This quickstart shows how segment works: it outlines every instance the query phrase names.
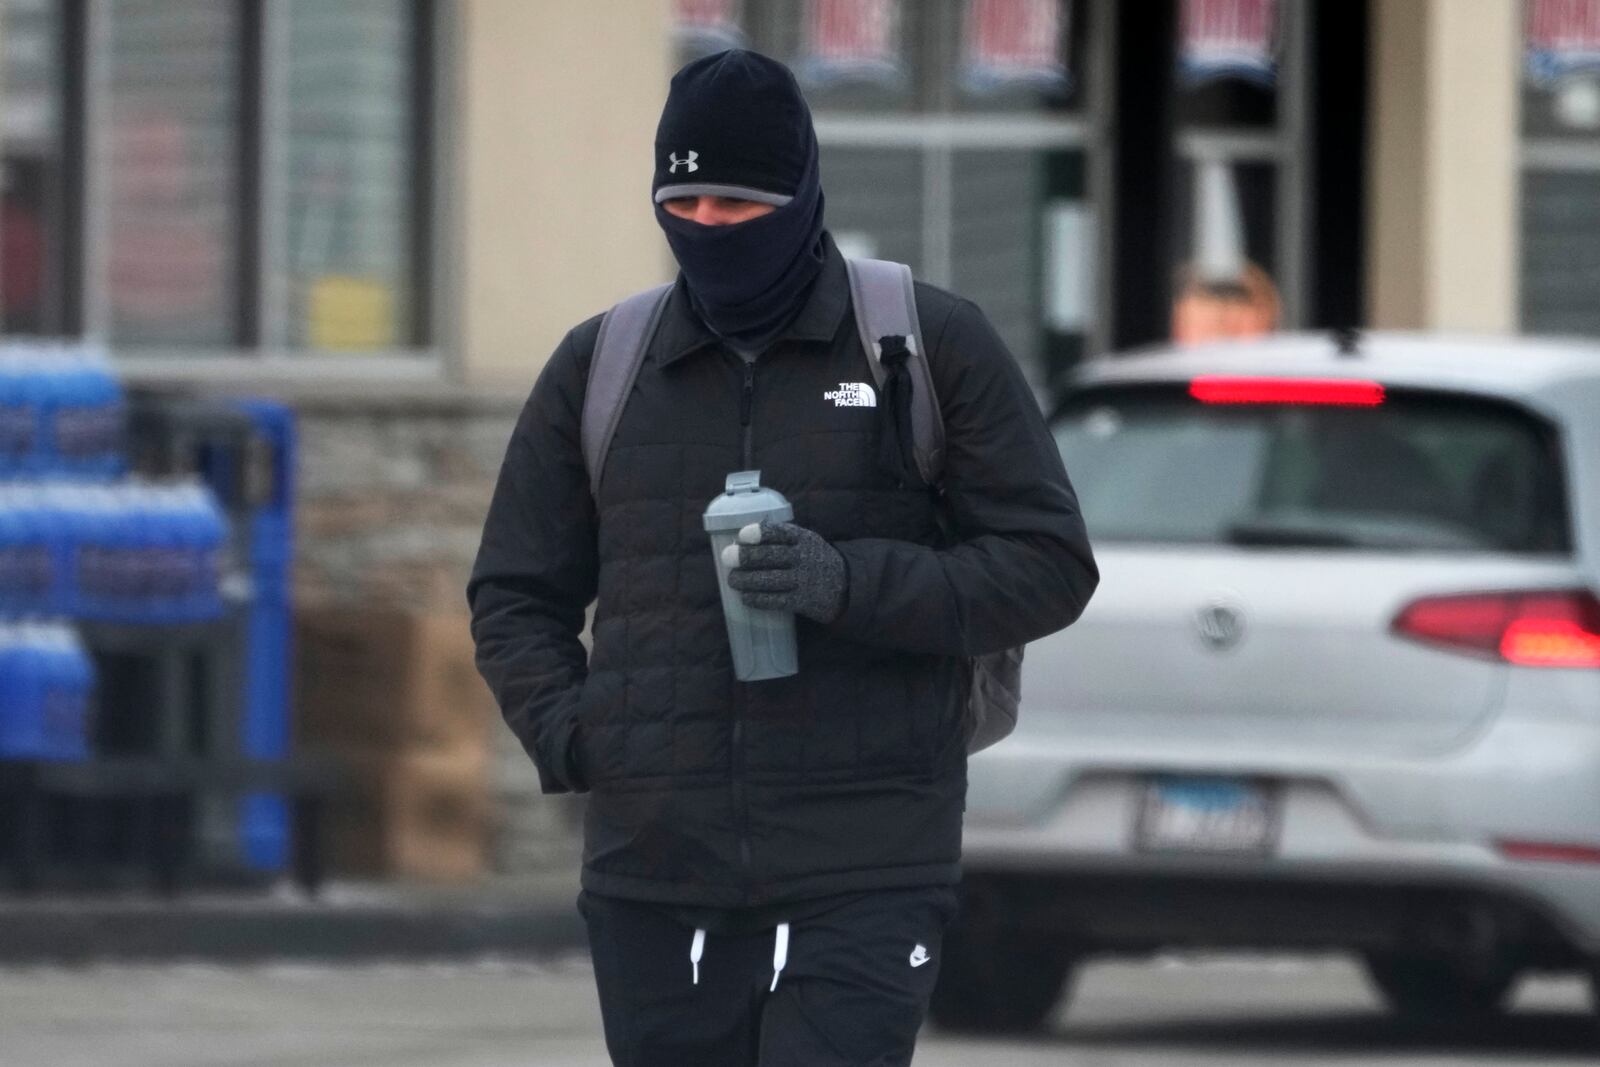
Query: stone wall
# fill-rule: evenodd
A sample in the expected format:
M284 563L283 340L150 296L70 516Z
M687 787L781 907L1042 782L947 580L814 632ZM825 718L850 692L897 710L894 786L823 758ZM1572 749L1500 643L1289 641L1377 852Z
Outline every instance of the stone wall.
M378 605L459 614L464 629L468 624L464 591L493 486L522 397L451 394L345 396L293 397L299 415L300 447L295 598L298 607ZM498 803L492 863L499 873L519 873L576 866L581 800L539 795L534 769L516 739L502 726L494 730L493 789Z
M350 405L300 405L299 564L296 574L296 599L305 604L370 600L426 610L465 610L465 586L495 478L515 416L514 411L472 410L461 404L453 410L407 410L401 405L359 407Z

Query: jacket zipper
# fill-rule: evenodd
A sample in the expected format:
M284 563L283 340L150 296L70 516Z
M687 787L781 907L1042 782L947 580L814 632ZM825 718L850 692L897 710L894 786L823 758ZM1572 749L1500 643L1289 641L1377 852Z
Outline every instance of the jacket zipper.
M731 788L737 826L740 868L744 876L743 893L746 903L750 903L751 895L750 877L752 868L751 848L749 843L748 814L743 781L742 718L740 707L743 703L742 695L737 699L732 735L732 743L734 766Z
M741 424L743 431L743 453L744 469L751 469L753 462L753 427L752 423L755 365L753 361L744 360L744 378L741 399Z
M740 691L736 696L731 737L733 768L731 787L737 825L740 865L745 876L744 895L748 903L751 895L750 882L752 860L748 823L748 813L743 780L743 710L746 695ZM744 370L740 409L743 447L743 470L753 468L753 409L755 365L753 360L743 360Z

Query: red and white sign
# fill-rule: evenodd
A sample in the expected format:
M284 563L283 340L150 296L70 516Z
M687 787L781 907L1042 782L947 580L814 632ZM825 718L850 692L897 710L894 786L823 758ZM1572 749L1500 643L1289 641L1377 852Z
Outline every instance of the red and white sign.
M1018 84L1065 87L1069 78L1062 56L1064 12L1062 0L967 0L962 77L969 89L982 91Z
M677 35L705 48L732 47L742 44L744 39L740 24L740 0L673 0L674 26Z
M1528 0L1526 7L1525 43L1526 51L1526 74L1535 84L1548 85L1572 73L1600 69L1600 0Z
M1179 51L1181 72L1186 81L1194 83L1223 78L1236 78L1271 87L1277 78L1275 56L1278 18L1278 0L1182 0Z
M803 51L799 66L800 77L809 84L824 85L845 80L864 80L895 84L903 78L900 0L807 0Z

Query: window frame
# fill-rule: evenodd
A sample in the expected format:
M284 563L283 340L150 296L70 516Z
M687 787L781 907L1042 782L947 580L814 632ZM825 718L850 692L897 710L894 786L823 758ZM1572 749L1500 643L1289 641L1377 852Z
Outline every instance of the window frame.
M285 338L287 295L273 277L272 258L281 252L287 212L278 165L286 146L287 129L274 115L284 83L283 36L287 20L271 0L238 0L240 113L236 154L238 227L233 253L240 284L231 346L117 343L111 336L106 243L93 235L108 233L111 63L110 29L115 13L110 4L61 0L65 90L64 153L77 161L79 211L67 211L68 274L62 336L104 346L129 381L224 381L249 378L291 382L297 379L419 382L460 377L456 314L448 281L455 276L448 232L450 111L454 108L453 56L458 38L456 5L435 0L406 0L412 21L410 155L414 165L410 210L410 297L400 331L411 342L373 351L334 353L288 345Z

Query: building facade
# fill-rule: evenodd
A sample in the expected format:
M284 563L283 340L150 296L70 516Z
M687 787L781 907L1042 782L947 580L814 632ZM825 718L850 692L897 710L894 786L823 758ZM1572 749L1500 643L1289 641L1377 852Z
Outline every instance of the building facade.
M279 394L297 405L303 430L297 597L302 606L374 603L463 616L462 587L509 427L543 361L568 327L671 272L647 199L652 132L672 69L725 46L753 47L791 63L810 98L819 130L829 226L847 251L896 258L981 304L1024 366L1044 403L1079 359L1169 337L1350 326L1600 335L1600 0L710 0L0 0L0 333L104 343L131 382L190 391ZM549 860L565 810L534 800L532 770L509 742L497 775L505 810L500 865L519 868Z

